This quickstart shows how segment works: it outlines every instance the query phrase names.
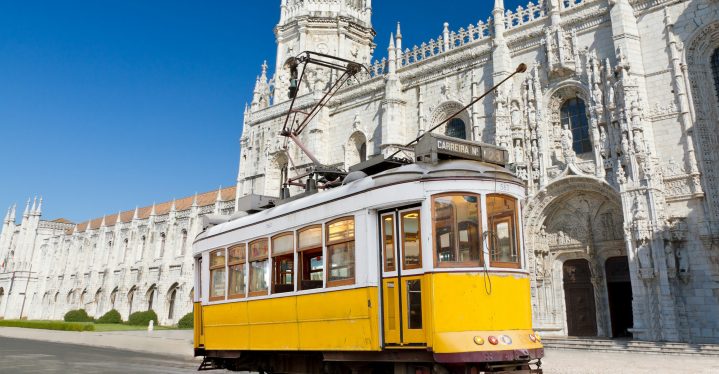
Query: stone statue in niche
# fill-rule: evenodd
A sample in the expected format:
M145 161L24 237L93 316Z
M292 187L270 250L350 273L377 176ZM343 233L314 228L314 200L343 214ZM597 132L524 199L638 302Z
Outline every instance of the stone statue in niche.
M643 136L641 131L635 131L634 134L633 140L634 146L634 150L639 154L643 154L645 149L644 150L644 145Z
M639 267L643 269L648 269L653 267L652 263L651 246L648 239L642 238L637 241L637 257L639 261Z
M518 163L524 161L522 143L521 145L521 140L517 139L515 139L514 150L514 159L515 163Z
M571 131L568 127L568 124L564 124L561 132L561 136L560 140L563 154L565 162L569 164L574 162L575 155L573 149L573 136Z
M600 153L601 155L605 159L610 157L609 150L610 152L609 142L607 137L606 130L604 130L604 126L599 126Z
M595 83L594 88L592 94L595 106L599 107L602 103L602 93L598 83Z
M675 253L676 253L678 275L681 279L686 280L688 279L689 271L689 261L687 251L684 247L680 245L676 249Z
M631 118L632 126L637 127L640 125L641 115L641 110L637 101L636 100L631 102Z
M643 202L641 201L639 197L636 197L632 208L633 217L635 221L646 220L648 219L648 214Z
M621 184L625 184L627 181L624 168L620 162L616 162L618 163L616 175L617 183Z
M533 101L528 102L528 117L531 130L532 129L536 129L537 123L537 118L536 109L535 105Z
M629 142L628 140L627 133L623 133L622 135L621 146L621 151L624 156L628 156L631 152L631 150L629 146Z
M539 160L537 142L537 140L533 140L532 142L531 149L531 154L533 162L537 163ZM533 166L536 168L537 168L537 166Z
M522 127L521 124L521 115L520 111L519 104L517 101L513 101L511 105L511 124L513 129L518 129Z

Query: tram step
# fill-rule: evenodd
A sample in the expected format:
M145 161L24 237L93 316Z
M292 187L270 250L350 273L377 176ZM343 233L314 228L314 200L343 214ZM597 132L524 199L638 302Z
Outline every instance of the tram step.
M627 352L657 354L692 355L715 357L719 357L719 345L709 344L696 344L642 341L626 340L622 340L582 338L546 338L542 339L546 349L569 349L608 352Z

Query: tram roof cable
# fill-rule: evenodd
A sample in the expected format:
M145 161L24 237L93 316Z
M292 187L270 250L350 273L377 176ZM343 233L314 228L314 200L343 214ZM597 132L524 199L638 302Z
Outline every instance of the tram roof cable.
M490 93L495 90L504 83L508 80L515 76L516 74L525 72L527 68L526 64L520 63L512 74L508 76L498 83L481 95L473 100L468 104L460 109L450 116L405 145L404 148L409 147L420 140L427 134L430 133L448 122L467 109L476 103ZM402 151L402 149L398 149L386 159L391 159Z

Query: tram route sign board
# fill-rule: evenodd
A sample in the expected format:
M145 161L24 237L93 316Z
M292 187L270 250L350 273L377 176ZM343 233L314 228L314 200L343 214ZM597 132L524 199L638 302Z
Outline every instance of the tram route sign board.
M502 148L487 144L478 142L474 142L442 135L432 134L427 134L420 139L415 148L415 160L419 162L427 162L436 163L441 159L466 159L486 162L505 166L508 162L508 151Z

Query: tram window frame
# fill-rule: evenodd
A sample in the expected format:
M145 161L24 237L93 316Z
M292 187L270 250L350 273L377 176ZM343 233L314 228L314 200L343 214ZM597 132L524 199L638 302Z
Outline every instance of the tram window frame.
M422 247L421 218L421 213L419 209L404 211L399 213L400 223L400 231L401 244L402 266L403 270L410 270L422 268ZM416 214L417 228L416 238L418 254L418 262L415 264L408 264L406 260L407 259L406 252L406 244L405 217L411 214Z
M247 273L246 265L247 263L247 243L240 243L229 247L227 251L228 297L228 299L235 299L244 298L247 292L248 286L246 279ZM232 293L232 279L233 268L239 268L241 272L240 280L242 285L242 293ZM232 252L239 249L238 256L233 257ZM236 257L236 261L232 259Z
M216 301L225 300L227 291L227 270L226 266L227 262L227 255L225 247L220 249L212 250L209 254L209 270L210 280L208 298L209 301ZM215 292L215 272L221 272L223 273L222 277L223 285L222 287L223 291L221 295L217 295ZM222 258L222 264L217 264L213 262L216 255L222 253L224 256L217 256Z
M298 285L297 289L300 291L314 289L318 289L323 287L323 283L325 267L325 263L323 251L323 240L324 236L323 229L323 225L318 224L305 227L297 231L297 236L298 270ZM311 230L315 230L319 228L319 242L303 246L303 244L300 239L303 234ZM319 262L322 266L318 269L312 269L312 259L319 257ZM312 279L312 274L320 274L319 279Z
M335 287L355 284L356 273L356 269L355 226L355 216L345 216L325 223L325 240L327 249L325 262L326 274L326 281L327 287ZM352 224L351 236L346 238L330 241L330 228L332 225L349 220ZM332 258L335 250L343 250L342 246L347 246L346 250L350 257L349 263L334 267L332 265ZM333 270L341 269L346 267L351 275L345 278L336 279L332 279L332 274Z
M474 268L484 266L485 261L483 247L481 243L482 223L483 208L481 194L461 191L454 191L452 192L437 194L432 196L431 205L433 260L435 268ZM445 197L472 197L476 198L477 211L476 216L476 238L475 242L479 243L477 248L478 259L467 261L441 261L438 243L441 239L437 234L437 217L436 200ZM471 233L468 226L467 241L461 241L460 224L457 220L456 213L453 209L451 215L452 231L449 232L450 236L449 240L453 242L454 254L459 255L461 242L472 242Z
M290 232L285 232L271 237L272 265L273 269L272 294L279 293L294 292L294 271L295 267L294 262L294 243L295 245L294 233ZM275 241L285 237L289 237L290 246L289 250L284 250L279 253L277 253ZM287 263L288 259L291 266L289 270L290 283L288 284L281 282L283 277L287 275L287 271L282 269L282 264Z
M510 238L509 242L513 244L516 260L512 262L502 261L495 261L493 258L495 238L491 235L492 239L488 241L489 253L489 262L492 267L521 269L521 248L519 240L519 230L518 223L519 203L518 199L508 195L502 194L488 194L486 197L487 202L486 206L487 222L488 226L492 229L492 233L495 233L497 225L503 223L508 223ZM502 211L497 214L491 214L489 202L489 198L497 197L509 200L513 203L513 209L510 211Z
M388 213L381 215L380 219L382 223L381 227L383 260L383 268L384 272L393 272L397 271L396 246L397 242L395 230L395 213ZM385 219L390 219L390 227L391 233L389 233L391 237L391 243L387 243L387 233L388 235Z
M270 279L269 278L270 264L269 251L269 238L265 237L251 241L248 245L249 274L248 287L248 297L259 296L264 296L269 294ZM253 274L260 268L253 265L257 263L264 263L263 270L263 275L265 283L265 288L255 290L253 286ZM264 252L257 254L253 252L253 246L263 242L265 243Z

